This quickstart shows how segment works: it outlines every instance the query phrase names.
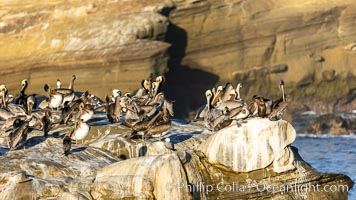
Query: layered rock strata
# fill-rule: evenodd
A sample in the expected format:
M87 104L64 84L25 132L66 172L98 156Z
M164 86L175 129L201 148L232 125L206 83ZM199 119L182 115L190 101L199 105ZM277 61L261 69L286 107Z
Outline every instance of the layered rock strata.
M40 1L35 3L31 1L0 1L1 10L0 17L0 72L11 93L17 94L20 81L25 78L30 80L29 92L43 94L43 82L54 84L57 78L67 83L73 73L79 76L75 87L83 91L88 90L103 97L114 88L119 88L123 91L131 92L139 86L139 81L148 77L150 73L161 74L165 73L169 83L165 90L170 99L177 100L177 114L181 117L188 117L187 112L196 109L204 103L204 91L218 84L224 84L227 80L235 84L240 81L245 87L241 91L243 98L248 99L257 93L270 98L279 98L278 83L280 79L286 80L286 91L290 101L289 108L290 113L312 110L320 114L334 112L349 112L355 109L355 36L355 6L352 0L337 0L332 3L327 0L290 1L274 0L232 0L228 1L210 0L151 0L143 1L133 0L121 1L101 0L96 2Z

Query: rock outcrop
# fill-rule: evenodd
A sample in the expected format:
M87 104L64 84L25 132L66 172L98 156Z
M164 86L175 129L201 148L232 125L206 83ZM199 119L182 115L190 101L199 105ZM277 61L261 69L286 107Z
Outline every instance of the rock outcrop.
M313 112L312 115L305 115L297 116L294 122L299 128L298 132L303 133L315 134L319 135L324 134L334 135L338 135L355 134L356 132L356 113L339 113L320 115L316 115Z
M222 165L237 173L240 172L248 172L265 168L273 163L273 170L278 173L294 169L293 163L294 157L289 147L289 145L296 139L296 133L291 124L283 120L272 122L267 119L250 119L244 124L238 126L234 124L217 132L210 137L200 146L200 150L206 155L207 159L210 163Z
M289 123L282 120L275 122L258 118L245 120L239 128L236 124L214 133L207 130L197 123L188 123L178 120L173 122L172 128L165 138L169 138L173 145L167 145L165 140L150 139L146 141L126 138L131 131L116 124L106 124L101 115L97 115L88 123L92 126L88 136L85 140L74 145L69 155L65 156L62 150L62 136L70 131L71 127L55 126L46 139L41 131L34 130L29 134L29 138L23 148L11 151L6 147L5 132L1 132L0 143L0 199L87 199L118 199L127 198L150 199L214 199L219 198L242 199L251 199L265 197L283 199L318 198L329 199L347 199L347 191L330 192L314 191L301 191L297 188L307 184L316 185L347 185L350 189L354 184L348 176L337 174L322 174L316 171L300 158L296 148L291 145L295 138L295 131ZM277 187L279 190L269 190L270 187Z

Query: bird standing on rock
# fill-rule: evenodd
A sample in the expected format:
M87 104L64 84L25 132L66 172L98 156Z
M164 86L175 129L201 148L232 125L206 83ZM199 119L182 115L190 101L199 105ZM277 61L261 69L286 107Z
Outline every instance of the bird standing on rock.
M6 99L8 92L7 87L3 84L1 85L0 86L0 92L2 104L4 109L5 108L7 107L7 103Z
M20 119L16 119L13 123L13 129L7 137L7 141L9 149L12 150L13 150L25 144L27 138L29 122Z
M63 139L63 151L66 156L69 154L71 148L72 140L73 138L76 142L77 145L78 141L79 140L83 140L88 135L90 130L90 126L81 119L77 118L74 126L70 133L65 135Z
M70 136L66 134L63 139L63 151L66 157L69 153L71 148L71 142L72 144L71 138ZM72 132L70 134L71 136L74 130L72 130Z
M46 84L45 83L44 88L45 92L47 92L48 96L46 100L48 103L48 107L54 109L56 109L60 107L63 101L63 94L58 92L55 90L51 90L51 89L50 85Z
M42 122L42 129L44 133L45 138L47 135L48 137L48 132L50 131L52 127L52 123L50 118L51 116L51 115L50 111L47 110L41 120Z
M68 90L67 88L63 88L53 89L57 92L63 95L63 100L62 104L66 102L66 101L71 102L75 99L74 86L74 82L76 79L76 75L72 75L72 78L68 87Z
M281 119L281 118L285 111L288 103L287 102L287 101L284 89L284 82L285 81L281 80L279 86L280 91L281 89L282 96L281 98L273 102L271 108L271 112L268 117L271 120L277 120Z
M77 141L76 142L76 144L78 140L82 140L89 134L90 126L86 123L85 123L83 119L79 119L79 117L76 121L76 123L73 129L73 133L70 137Z
M85 122L86 122L91 119L94 115L94 111L93 107L89 104L87 104L81 103L79 106L79 111L78 116L79 114L79 119L81 119Z
M253 116L263 117L261 118L265 117L266 113L266 105L264 101L264 98L256 95L254 95L252 99L253 101L250 103L249 108L250 116L255 117Z

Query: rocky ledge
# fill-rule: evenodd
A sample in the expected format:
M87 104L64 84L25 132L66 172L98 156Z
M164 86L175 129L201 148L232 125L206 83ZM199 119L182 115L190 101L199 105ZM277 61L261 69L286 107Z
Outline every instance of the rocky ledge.
M324 134L335 135L339 135L356 134L356 113L334 113L330 114L318 115L312 112L306 112L301 115L297 115L293 121L297 128L297 133L304 133L320 135Z
M307 198L314 199L347 199L348 191L340 189L336 192L324 191L326 185L334 185L339 188L344 187L351 189L354 183L348 176L337 174L323 174L318 172L302 159L297 150L292 144L296 137L296 133L292 125L285 120L271 121L267 119L252 118L238 124L234 123L218 132L211 132L206 129L198 122L187 123L179 120L174 120L170 131L163 138L143 140L139 139L128 139L129 130L117 124L108 124L104 115L96 114L94 119L89 122L92 127L88 137L74 146L68 156L64 155L62 149L62 138L70 129L63 126L58 126L51 130L48 137L42 137L43 133L39 131L32 131L23 149L12 151L8 150L4 137L5 133L0 133L0 159L2 164L0 168L0 199L103 199L118 199L127 198L150 199L215 199L219 198L234 199L251 199L262 198L295 199ZM319 190L315 189L318 184Z

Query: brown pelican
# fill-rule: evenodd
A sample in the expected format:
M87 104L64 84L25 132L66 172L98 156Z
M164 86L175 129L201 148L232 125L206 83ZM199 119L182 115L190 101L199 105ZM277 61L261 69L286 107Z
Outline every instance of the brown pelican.
M161 92L154 97L148 105L153 107L149 111L149 112L144 113L145 115L144 117L148 119L150 119L156 114L160 111L165 101L166 101L163 93Z
M5 85L3 84L1 85L0 86L0 93L2 100L1 98L3 106L5 109L7 106L6 98L8 91Z
M65 102L61 111L61 119L60 124L68 124L69 120L72 119L73 115L76 110L78 110L78 104L80 103L74 102L73 101L71 105L68 101L66 102Z
M73 132L70 137L77 141L76 142L76 144L78 140L82 140L89 134L90 126L81 119L77 119L74 127Z
M26 104L27 94L26 96L25 91L28 86L28 81L29 80L25 79L21 81L20 95L15 99L15 103L18 104L23 105L26 109Z
M51 116L51 115L50 111L46 110L48 111L45 111L45 115L43 116L41 120L42 124L42 129L44 133L45 138L47 136L49 131L50 131L52 127L52 123L50 118Z
M93 117L94 113L94 110L90 104L85 104L85 106L82 102L79 106L79 119L81 119L85 122L89 120ZM114 115L116 114L114 109Z
M36 103L36 99L34 95L29 95L31 96L27 96L26 105L26 111L28 115L31 115L33 110Z
M169 131L171 127L171 121L170 121L162 123L158 124L157 124L150 126L149 125L147 129L144 133L144 138L146 138L150 136L153 137L161 137L167 134Z
M207 121L207 124L208 128L212 131L217 131L225 127L230 125L231 124L233 120L230 117L230 112L228 108L226 106L222 112L223 113L218 113L219 116L218 116L214 119Z
M231 83L227 83L224 89L223 94L221 97L221 102L224 102L230 99L230 95L232 90L234 90L234 88Z
M271 112L268 117L271 120L277 120L281 119L281 118L285 111L288 103L287 102L287 101L284 89L284 81L282 80L281 79L279 87L282 93L282 97L279 99L273 102L272 106L271 107Z
M148 136L157 137L161 137L169 132L169 131L171 127L170 112L166 109L165 108L162 110L151 119L148 124L147 127L146 131L144 133L144 138L146 138Z
M15 104L18 104L23 106L25 110L28 115L31 115L32 111L33 110L36 103L36 99L34 94L30 95L26 95L25 92L28 86L28 81L29 80L25 79L21 81L20 95L15 99Z
M264 101L264 98L256 95L254 95L252 99L252 101L249 106L249 108L250 116L254 116L265 117L266 113L266 105Z
M59 108L61 105L63 101L63 94L58 92L55 90L51 90L50 86L47 84L45 84L44 89L48 94L48 99L46 99L48 102L48 107L51 108Z
M106 101L105 108L109 122L114 123L114 122L118 122L120 121L121 109L121 98L118 96L116 97L114 103L110 102L110 99L107 95L106 97Z
M212 98L212 94L211 90L207 90L206 92L207 102L207 110L205 116L204 115L204 120L206 125L210 130L214 130L214 121L223 114L223 111L219 109L214 108L211 104Z
M114 118L113 115L114 111L115 103L110 102L110 100L109 96L106 96L105 99L105 107L108 120L108 121L113 123L114 122Z
M61 88L62 87L62 83L61 83L60 79L57 79L56 86L57 84L57 89Z
M207 101L206 105L205 105L200 108L199 109L195 117L195 119L201 119L205 118L207 114L210 109L211 105L210 106L211 99L213 95L212 91L210 90L206 90L205 94L206 100Z
M151 87L152 92L151 96L154 97L158 94L159 91L161 86L164 82L165 80L163 76L160 76L156 77L156 78L154 82L152 82L152 89Z
M7 110L15 116L21 115L25 115L27 114L25 110L24 111L23 107L20 106L15 104L9 103L8 102L6 109Z
M60 91L59 88L57 92L62 93L64 95L63 100L63 102L69 101L70 102L74 100L75 99L74 86L74 82L76 79L76 75L73 75L71 81L69 85L68 90L61 89Z
M244 106L244 103L240 102L242 101L231 100L228 100L221 102L218 106L214 107L220 110L226 109L225 108L226 106L229 110L233 110L232 109Z
M66 134L63 139L63 150L66 157L69 153L71 148L71 142L72 144L71 137L72 133L73 135L74 128L70 133L70 135L68 135Z
M249 116L249 111L247 107L248 106L242 106L244 107L240 107L230 110L230 114L229 115L230 119L238 120L245 119Z
M242 84L240 83L239 82L235 90L237 95L235 98L237 100L242 100L240 94L240 88L242 88Z
M122 95L121 91L118 89L113 89L112 92L112 101L115 102L116 97L121 97Z
M150 80L146 80L146 79L142 81L141 84L142 88L138 89L139 90L135 93L134 97L137 98L143 97L149 94L148 93L150 90L151 86L151 82Z
M12 116L6 119L2 127L3 131L4 130L8 129L13 126L15 120L18 119L22 120L24 121L29 119L29 117L25 115L20 115L18 116Z
M221 97L223 94L223 90L224 90L223 86L218 86L217 90L212 100L211 105L214 106L220 101L221 101Z
M148 121L140 121L134 124L132 124L131 128L133 129L133 133L143 132L143 136L142 139L146 139L145 138L150 136L155 137L161 137L166 134L169 130L171 126L170 116L174 115L173 114L169 109L170 105L166 105L162 107L162 109L157 114L153 116L153 118Z
M9 149L12 150L13 150L22 145L26 142L28 131L29 122L28 121L24 121L20 119L16 119L13 124L14 129L13 130L7 137L7 141Z
M76 75L72 75L72 78L70 83L68 89L73 90L74 90L74 82L76 79Z
M65 101L71 102L75 99L75 95L73 87L74 87L74 82L76 79L76 75L73 75L70 83L68 88L58 88L59 84L60 86L62 85L58 83L58 79L57 82L57 89L52 89L51 92L54 93L62 94L63 95L61 105L65 103L63 102L67 102Z
M236 90L231 90L229 96L230 96L228 100L229 101L233 100L237 100L237 94Z

